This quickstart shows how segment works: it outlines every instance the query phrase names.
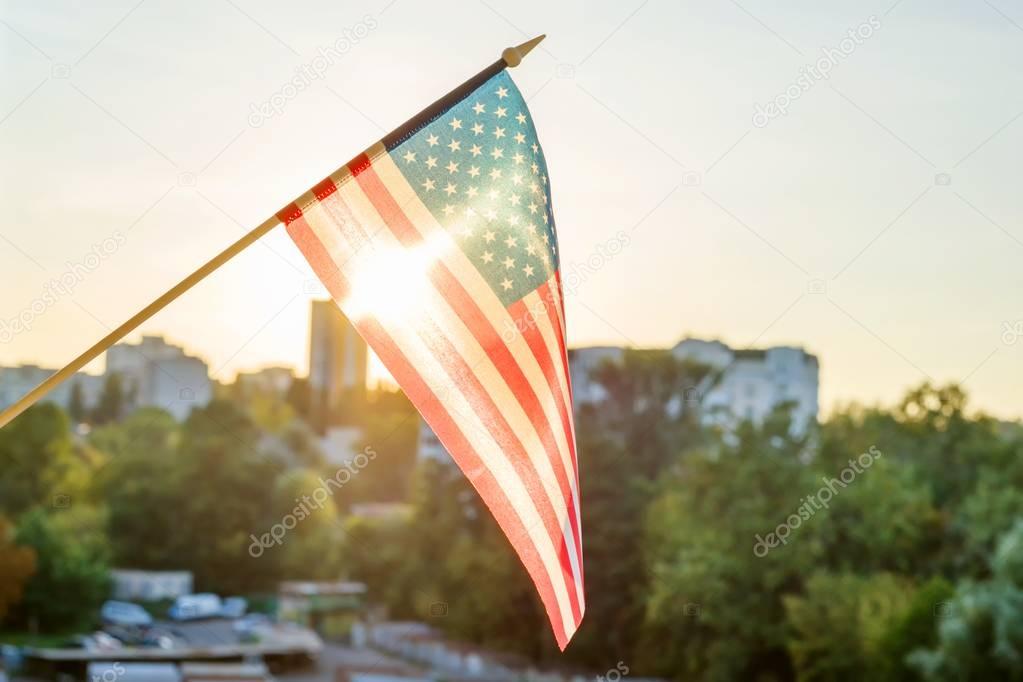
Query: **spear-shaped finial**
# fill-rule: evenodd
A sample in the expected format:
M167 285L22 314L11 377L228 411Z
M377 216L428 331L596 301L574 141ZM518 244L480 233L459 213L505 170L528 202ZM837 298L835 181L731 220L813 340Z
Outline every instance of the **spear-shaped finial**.
M502 53L502 58L508 67L515 67L519 65L524 57L540 43L547 35L543 34L517 46L506 48Z

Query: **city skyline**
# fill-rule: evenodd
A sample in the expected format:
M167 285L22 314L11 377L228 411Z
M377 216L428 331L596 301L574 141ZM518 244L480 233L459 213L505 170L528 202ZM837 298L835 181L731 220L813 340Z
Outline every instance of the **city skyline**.
M645 2L552 6L532 2L423 6L382 0L352 8L323 3L320 22L300 22L266 1L173 9L158 2L112 2L88 14L33 5L4 9L0 46L6 62L0 90L0 196L9 210L0 230L0 267L6 272L0 323L29 316L31 328L0 339L0 363L61 366L237 237L390 129L494 58L501 47L546 31L548 39L513 75L530 103L549 162L566 288L569 344L669 347L686 337L721 340L733 348L797 345L820 357L822 415L849 401L891 405L920 381L964 383L973 407L1010 420L1023 416L1017 376L1023 361L1023 269L1023 207L1012 179L1023 135L1018 12L960 3L938 8L911 0L842 7L753 3L678 7ZM282 228L278 229L132 335L163 334L207 359L216 380L270 364L305 368L309 302L323 291ZM321 49L345 38L346 51L320 73L312 66ZM298 73L310 86L291 98L281 88ZM687 64L667 75L649 67L656 63ZM456 26L442 19L454 11L466 15Z

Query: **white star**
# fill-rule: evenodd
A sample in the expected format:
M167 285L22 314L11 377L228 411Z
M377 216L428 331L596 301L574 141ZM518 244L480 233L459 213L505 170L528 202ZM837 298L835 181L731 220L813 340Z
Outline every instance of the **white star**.
M465 237L471 237L473 233L473 229L469 226L465 226L461 228L460 233Z
M456 191L457 186L449 182L446 186L444 190L449 196L453 195Z
M428 136L427 140L428 144L432 147L437 145L439 140L437 136L433 134L432 134Z
M470 207L472 206L467 206L464 212L466 217L470 218L474 217L478 214L477 213L474 208Z
M482 148L478 145L473 144L470 150L470 151L474 157L478 156L482 154Z
M453 130L457 130L462 128L462 121L455 116L449 123Z
M499 127L495 127L494 134L495 138L501 138L505 136L505 129L498 126Z
M534 174L538 174L539 173L539 169L538 165L534 162L531 165L531 169Z
M506 269L512 269L515 264L515 260L510 257L506 257L502 263Z
M520 202L520 197L517 195L512 194L514 195L510 195L509 200L512 205L518 205Z
M523 271L527 277L532 277L534 273L533 267L532 266L527 264L523 269Z
M491 154L491 155L495 160L499 158L503 158L503 148L493 148Z
M507 111L506 109L502 107L498 107L495 111L495 115L499 118L503 118L507 115Z
M477 115L485 112L485 107L482 103L478 102L474 105L473 109L474 111Z
M478 192L478 191L477 187L471 186L467 188L466 193L469 198L472 198L476 196Z
M509 279L505 278L501 283L501 287L502 286L504 290L510 290L512 287L512 283Z
M524 163L524 157L521 153L517 152L516 153L513 157L514 160L517 165Z
M525 247L526 252L530 255L535 255L536 251L536 248L534 244L530 243Z
M458 163L451 161L446 167L450 175L458 171Z
M532 214L536 214L538 209L538 207L536 203L535 202L531 202L528 207L530 211Z
M492 209L487 209L484 213L484 217L489 221L494 221L497 217L497 212Z
M534 154L538 153L538 145L534 142L531 146L532 150Z
M520 132L513 136L517 143L522 144L524 143L526 138L525 139L525 135Z
M403 157L406 163L410 163L415 162L416 158L416 153L412 151L408 151Z
M520 174L516 173L512 178L514 184L517 185L521 185L522 183L522 177Z
M480 168L477 166L471 166L469 170L468 169L468 174L472 177L478 177L480 173Z
M426 160L426 164L428 168L435 168L437 164L437 160L435 157L429 156Z
M484 131L484 126L477 122L472 127L472 132L476 135L481 135Z
M516 246L517 244L517 238L510 236L505 240L505 243L508 248L512 248Z
M519 221L519 217L513 214L509 216L508 221L510 225L515 226L517 225Z
M516 116L516 120L521 124L525 124L527 119L525 115L521 112L519 112Z
M490 251L485 251L482 255L482 261L485 263L492 263L494 256Z
M449 215L453 214L454 210L453 206L449 204L446 204L443 209L443 211L445 215Z
M494 241L496 237L495 233L491 230L487 230L483 235L486 242L490 243Z
M508 90L502 86L501 85L496 92L497 96L501 99L502 99L508 96Z
M460 150L460 143L458 140L452 139L448 146L452 153Z
M501 170L496 168L495 168L490 171L490 175L491 179L496 180L501 177Z
M435 187L435 182L431 179L427 178L422 184L426 191L432 191Z
M495 200L500 197L500 192L497 190L492 188L488 191L487 195L491 200Z

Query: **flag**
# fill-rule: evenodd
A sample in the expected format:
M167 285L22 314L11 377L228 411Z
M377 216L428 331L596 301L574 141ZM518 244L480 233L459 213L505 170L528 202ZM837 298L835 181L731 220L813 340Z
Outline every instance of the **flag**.
M399 384L488 506L536 585L561 650L567 645L585 613L579 487L566 345L565 318L548 171L525 100L505 70L494 65L347 164L279 213L288 231L328 291Z

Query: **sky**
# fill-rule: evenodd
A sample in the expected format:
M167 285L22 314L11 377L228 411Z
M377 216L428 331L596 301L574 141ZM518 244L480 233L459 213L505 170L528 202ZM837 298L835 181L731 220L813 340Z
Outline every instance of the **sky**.
M127 0L89 3L88 9L55 2L2 0L0 18L0 364L63 365L244 233L387 132L496 58L503 48L544 32L548 39L511 74L528 101L549 165L564 271L570 344L670 347L686 336L720 339L738 348L796 344L819 356L822 412L850 402L891 404L920 381L963 383L975 408L1009 420L1023 417L1023 193L1019 192L1023 121L1023 7L1005 0L951 0L679 2L675 0L465 2L319 2ZM229 381L236 372L284 363L306 372L310 299L325 295L282 227L277 229L130 335L162 334L208 360L214 377ZM297 93L282 88L299 73L310 85ZM325 69L318 55L332 45L337 51Z

